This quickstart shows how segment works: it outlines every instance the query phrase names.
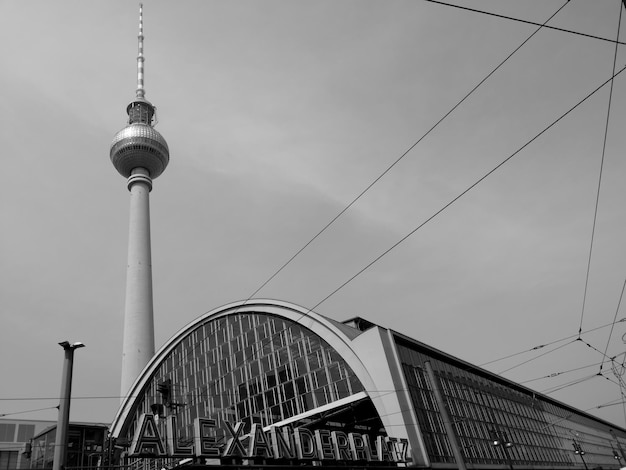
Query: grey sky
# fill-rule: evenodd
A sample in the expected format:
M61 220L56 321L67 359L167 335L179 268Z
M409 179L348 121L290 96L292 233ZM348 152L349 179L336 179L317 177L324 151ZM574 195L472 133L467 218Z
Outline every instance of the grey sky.
M527 37L536 27L421 1L144 1L144 2L146 97L159 108L159 130L169 143L172 161L151 192L156 337L158 346L198 315L229 302L245 299ZM0 414L56 406L60 385L62 340L85 342L76 359L72 419L110 421L118 405L129 198L124 179L116 173L107 156L112 136L125 125L125 107L135 94L137 4L119 1L8 1L0 3L1 84L0 136L3 152L0 192L2 226L0 261ZM485 181L316 309L337 321L360 315L478 365L578 333L609 94L608 85ZM258 295L311 307L520 147L612 75L614 44L552 30L543 30ZM625 76L615 80L594 249L583 330L613 322L626 272L625 160ZM603 351L623 362L625 323L617 323L609 341L610 328L602 328L580 340L503 375L521 382L593 364L597 366L526 384L541 391L598 373ZM605 365L606 378L596 377L550 395L625 427L623 406L595 407L620 399L619 378ZM550 24L612 39L617 35L620 0L571 1ZM566 1L521 2L467 0L463 5L542 23ZM534 356L522 355L486 366L497 373ZM56 420L55 409L14 416ZM620 50L616 66L624 67L626 56ZM48 400L6 400L26 397L53 397Z

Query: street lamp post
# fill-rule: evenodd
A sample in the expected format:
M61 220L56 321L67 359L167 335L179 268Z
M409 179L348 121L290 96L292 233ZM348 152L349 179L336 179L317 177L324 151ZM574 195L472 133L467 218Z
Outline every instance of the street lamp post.
M614 448L613 451L614 459L618 461L619 466L621 469L621 459L618 453Z
M574 439L571 441L575 451L575 454L579 455L581 459L586 470L588 470L588 467L586 462L583 456L585 453L580 444Z
M61 388L59 409L53 465L53 470L61 470L65 468L68 442L68 434L72 377L74 350L85 346L82 342L77 342L70 344L67 340L58 344L63 347L65 353Z
M513 464L508 449L513 447L513 443L508 439L507 433L500 433L498 428L498 430L491 430L492 438L493 439L492 444L496 447L501 447L502 449L508 464L511 470L514 470ZM497 424L494 420L494 424L497 429Z

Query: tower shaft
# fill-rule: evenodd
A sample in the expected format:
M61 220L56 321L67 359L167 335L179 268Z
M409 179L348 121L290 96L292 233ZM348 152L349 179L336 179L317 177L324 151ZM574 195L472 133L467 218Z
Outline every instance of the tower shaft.
M135 168L128 180L128 186L130 193L130 209L128 255L122 363L121 396L125 397L133 383L155 352L154 335L151 247L149 201L149 194L152 184L148 171L142 168Z
M127 106L128 124L114 136L110 149L110 160L119 173L127 179L127 186L130 193L130 214L126 292L122 358L121 395L122 399L128 394L134 382L154 355L155 350L154 329L149 198L153 180L162 174L169 162L169 149L167 143L160 133L153 128L156 122L155 115L156 108L145 98L144 80L143 29L143 9L140 3L137 67L137 79L136 98Z

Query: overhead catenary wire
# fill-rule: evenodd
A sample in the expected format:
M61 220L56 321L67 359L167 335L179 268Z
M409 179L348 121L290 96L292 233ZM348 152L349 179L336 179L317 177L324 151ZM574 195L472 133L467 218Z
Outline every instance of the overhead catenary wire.
M581 339L577 339L576 341L580 341L581 342L591 349L600 354L604 358L610 361L613 361L614 359L615 358L611 357L608 356L600 350L589 343Z
M578 340L573 340L569 342L552 349L532 358L522 362L518 364L501 371L498 372L499 375L503 374L509 371L519 367L523 365L533 361L541 357L545 356L562 348L576 342Z
M626 286L626 278L623 284L620 296L616 310L614 319L615 318L616 318L620 308ZM615 323L614 321L607 340L607 343L603 354L606 358L607 356L608 349L610 342ZM602 364L600 364L600 373L602 370Z
M532 382L538 381L540 380L553 378L573 372L594 367L598 367L599 363L590 364L563 371L556 372L546 375L539 377L518 382L520 384L526 384Z
M623 382L621 378L622 377L618 377L618 383L614 380L600 372L594 374L575 379L565 383L544 389L539 392L543 394L548 395L567 388L586 382L592 378L599 377L604 379L614 384L619 386L621 391L623 388ZM602 407L602 405L590 408L582 411L588 411L592 409L598 409ZM589 366L586 367L579 368L575 370L591 367ZM626 398L622 392L622 398Z
M609 403L601 405L599 405L596 407L591 409L599 409L612 406L624 404L625 402L624 400L620 398L619 401L618 401L614 403Z
M538 28L533 32L521 43L467 93L448 111L438 120L418 139L411 145L390 165L369 184L348 204L304 245L295 253L276 271L251 294L246 299L250 300L270 282L312 243L332 225L389 172L407 155L446 119L515 54L570 2L568 0L541 24L537 24Z
M510 358L546 347L570 339L578 337L578 334L573 334L547 343L535 346L529 349L514 353L483 363L479 365L481 367ZM610 323L584 331L583 334L589 333L604 328L615 325L615 323L626 322L626 317Z
M452 4L438 0L423 0L427 2L472 12L509 20L532 25L541 25L538 23L531 21L490 12L459 5ZM626 45L626 43L594 35L567 29L546 25L545 28L553 30L603 41L617 44Z
M610 84L609 95L605 125L603 142L598 180L595 203L593 220L587 264L581 313L579 328L579 339L582 329L587 296L590 273L597 221L598 210L600 197L600 193L602 185L602 179L606 150L607 139L610 119L610 115L614 80L612 79ZM614 53L612 68L612 74L614 74L616 69L618 46L616 42ZM617 39L619 39L621 25L622 9L621 3L619 6L619 15L617 33ZM623 296L623 288L622 293Z
M611 358L610 360L603 359L602 361L587 365L574 368L568 370L550 373L550 374L519 382L520 384L524 384L541 380L553 378L573 372L598 366L608 362L613 364L615 358ZM619 355L624 355L626 353L622 353ZM619 375L614 372L614 375Z
M539 392L548 395L560 390L585 382L598 376L598 374L593 374L588 376L571 381L565 384L553 387L541 391Z
M607 356L589 343L585 341L580 338L576 338L569 342L552 349L520 363L510 367L502 371L498 372L498 374L502 374L526 364L558 350L564 347L574 343L580 342L595 351L602 355L604 359L600 364L607 361L611 362L615 359Z
M607 80L597 87L542 130L514 152L451 200L420 224L375 258L360 270L312 307L309 312L317 308L372 266L415 233L434 219L494 173L502 167L532 143L544 134L606 85L625 70L626 66L624 66Z
M58 409L58 406L54 406L52 407L40 408L14 412L4 413L0 413L0 417L5 417L19 414L23 414L40 411L50 410L54 409Z
M123 396L119 395L98 395L96 396L72 396L70 400L79 400L102 399L116 399L118 400L122 398L126 399L129 398L139 398L139 395L127 395ZM32 401L55 400L62 400L65 398L53 397L0 397L0 401ZM58 408L55 406L51 408Z

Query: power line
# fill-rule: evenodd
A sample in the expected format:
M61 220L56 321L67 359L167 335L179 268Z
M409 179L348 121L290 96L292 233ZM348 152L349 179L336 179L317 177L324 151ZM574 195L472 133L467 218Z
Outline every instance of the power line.
M607 113L605 127L602 151L595 204L594 213L588 259L585 282L579 330L579 339L582 329L583 321L585 310L588 287L592 257L597 219L603 170L605 157L608 131L613 90L613 80L611 80ZM612 74L615 74L618 48L617 42L615 45L614 58L612 68ZM619 15L617 37L618 40L621 26L622 8L620 4L619 9Z
M601 355L606 359L610 361L612 361L615 359L608 356L604 353L595 347L585 341L582 340L582 339L578 339L575 341L579 341L581 342L591 349L597 352Z
M101 399L117 399L138 398L138 395L131 395L125 396L116 395L112 396L72 396L70 400L78 400ZM9 397L1 398L0 396L0 401L31 401L54 400L61 400L64 398L54 397Z
M577 338L577 334L569 335L569 336L552 341L548 343L536 346L529 349L525 350L502 357L493 360L479 365L481 367L497 362L507 359L536 350L573 338ZM604 328L608 326L613 326L615 323L624 322L626 321L626 317L619 320L597 327L584 331L583 334L588 333Z
M560 349L573 343L577 341L578 340L573 340L569 342L552 349L532 358L522 362L514 366L508 368L502 371L498 372L498 376L499 375L503 374L511 370L516 368L533 361L539 358L549 354Z
M477 84L415 142L406 150L389 166L378 176L329 222L301 248L293 255L271 276L246 299L251 299L280 273L285 268L303 251L347 211L368 191L394 167L451 114L517 52L555 16L568 4L568 0L558 9L542 24L538 24L539 27L531 34Z
M472 12L514 21L532 25L540 25L540 23L533 22L531 21L485 11L471 8L459 5L450 4L439 0L423 0L428 2L451 7ZM626 45L626 43L610 39L589 34L566 29L552 26L547 26L546 24L545 28L568 33L585 37L604 41L617 44Z
M13 415L22 414L40 411L55 409L58 409L58 405L53 407L49 407L22 411L17 412L5 413L0 414L0 417L12 416Z
M596 363L587 365L563 371L553 373L540 377L519 382L519 384L524 384L544 379L552 378L569 373L589 368L598 366L598 363Z
M616 318L620 308L621 302L623 298L624 293L626 286L626 279L625 279L620 296L616 310L614 318ZM607 353L610 341L614 327L614 322L611 328L605 349L605 350L603 354L606 358L606 353ZM598 372L602 372L602 363L600 366L600 371Z
M459 194L428 218L382 253L320 301L308 311L312 311L323 303L351 282L357 277L389 253L416 232L446 210L473 189L507 163L514 157L554 126L603 87L626 69L625 66L578 102L514 152Z
M611 406L620 405L626 403L626 401L625 401L620 398L618 402L613 403L609 403L597 406L594 408L592 409L599 409Z
M587 381L598 376L598 374L593 374L567 383L562 385L546 389L539 392L547 395L555 392Z

